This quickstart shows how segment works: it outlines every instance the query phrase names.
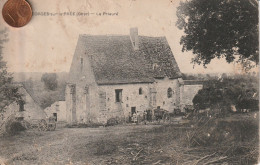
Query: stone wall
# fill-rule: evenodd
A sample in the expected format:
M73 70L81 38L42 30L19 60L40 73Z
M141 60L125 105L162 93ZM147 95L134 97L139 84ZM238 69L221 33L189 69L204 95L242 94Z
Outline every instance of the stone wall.
M103 85L99 87L99 102L105 104L106 108L107 109L100 109L100 115L102 116L106 116L108 119L112 117L127 117L132 114L131 113L131 109L135 107L137 114L142 115L144 111L150 108L150 90L151 84L146 83L134 84L112 85ZM122 93L120 102L116 101L116 90L122 90ZM141 90L140 93L139 95L139 90ZM106 101L102 101L102 99L104 100Z
M156 105L163 109L167 110L167 111L171 112L175 111L173 110L178 107L180 103L180 92L179 83L177 79L173 79L173 80L166 78L162 80L157 80L157 83L155 83L156 93L157 91L156 100ZM168 97L168 89L171 88L172 90L172 97Z
M155 83L147 83L127 84L105 85L96 85L95 83L89 84L85 84L80 81L76 84L68 84L65 92L66 96L66 114L67 122L71 123L75 122L80 123L99 122L104 123L110 118L118 117L127 120L129 116L131 116L134 109L138 115L142 116L145 110L152 109L159 107L168 111L171 112L180 105L180 85L177 79L170 79L166 78L164 79L157 79ZM116 99L116 90L122 90L120 95L121 99L119 102ZM168 97L168 90L170 87L172 91L170 97ZM75 93L72 92L71 87L75 85ZM73 110L75 113L73 118ZM153 98L152 92L155 96Z
M64 101L58 101L54 103L49 107L48 107L45 109L44 110L46 114L49 117L53 117L54 115L52 114L56 113L57 115L57 121L64 121L68 120L66 118L66 102Z
M192 85L184 85L183 94L182 101L184 105L193 105L193 102L192 101L195 96L198 92L199 90L203 88L203 85L201 84L196 84Z

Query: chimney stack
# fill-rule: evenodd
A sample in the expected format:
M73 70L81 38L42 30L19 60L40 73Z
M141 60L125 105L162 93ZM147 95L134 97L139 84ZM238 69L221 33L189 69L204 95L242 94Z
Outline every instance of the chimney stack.
M134 28L130 28L130 37L134 50L138 50L139 49L139 45L138 32L138 28L136 27Z

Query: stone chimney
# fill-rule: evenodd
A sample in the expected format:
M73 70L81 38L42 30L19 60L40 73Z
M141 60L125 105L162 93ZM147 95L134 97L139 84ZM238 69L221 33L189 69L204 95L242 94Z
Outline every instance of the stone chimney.
M139 45L138 32L138 28L134 27L136 28L130 28L130 37L134 50L138 50L139 49Z

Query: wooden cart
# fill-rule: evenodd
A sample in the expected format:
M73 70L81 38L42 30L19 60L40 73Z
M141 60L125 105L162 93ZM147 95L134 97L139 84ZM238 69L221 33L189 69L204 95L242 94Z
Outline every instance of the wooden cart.
M30 120L30 123L29 121L26 127L28 129L38 129L40 131L54 131L56 128L56 122L54 117L50 117L50 118L38 120Z
M56 122L54 117L50 117L46 120L44 119L40 120L40 122L38 124L38 130L41 131L54 131L56 128Z

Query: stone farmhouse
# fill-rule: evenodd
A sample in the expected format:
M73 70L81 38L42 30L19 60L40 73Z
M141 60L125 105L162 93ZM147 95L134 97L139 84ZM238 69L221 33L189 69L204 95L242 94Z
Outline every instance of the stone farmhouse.
M182 79L182 75L167 41L166 37L159 37L139 36L137 28L130 28L130 35L80 35L78 41L70 69L69 78L65 91L66 113L66 119L68 123L104 122L111 117L127 118L135 113L141 115L148 109L152 110L158 108L164 109L172 112L176 109L182 109L183 105L182 97L183 99L184 82Z
M47 117L43 110L40 106L35 100L33 95L21 84L17 84L17 85L19 88L18 92L22 95L22 99L24 100L18 103L16 102L11 102L6 105L1 111L0 116L0 122L1 124L3 120L4 121L12 115L17 118L22 120L23 119L27 121L37 120L44 119Z

